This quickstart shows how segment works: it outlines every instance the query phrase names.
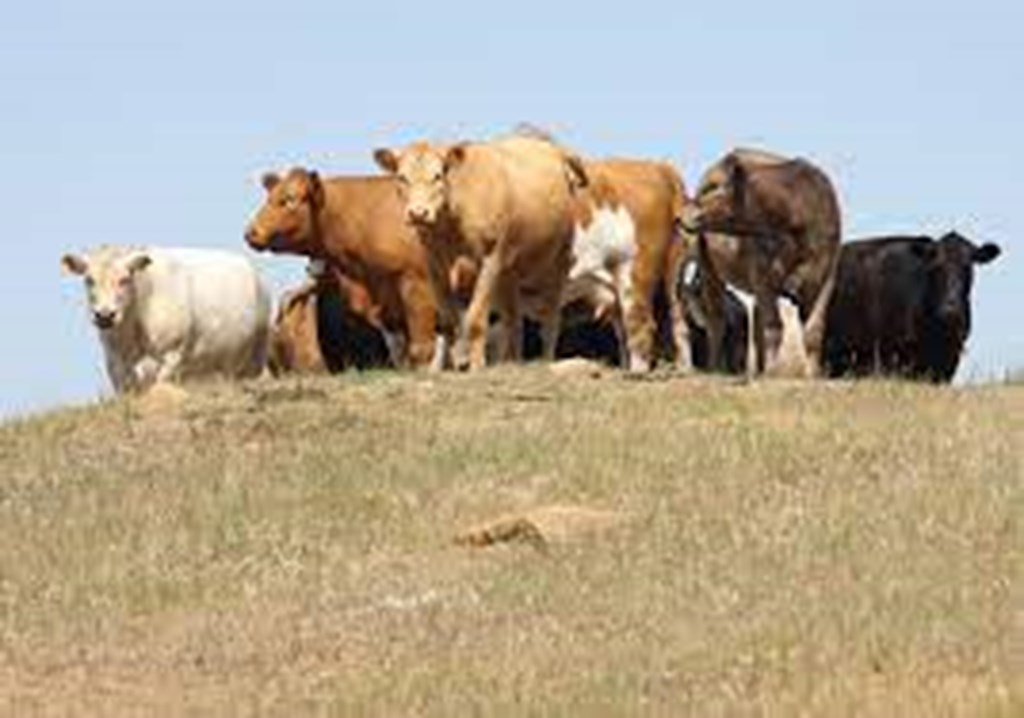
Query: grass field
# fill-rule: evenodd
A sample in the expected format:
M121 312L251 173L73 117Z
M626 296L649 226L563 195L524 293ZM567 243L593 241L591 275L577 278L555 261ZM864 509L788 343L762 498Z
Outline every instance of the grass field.
M737 382L703 378L592 376L528 367L438 377L377 374L210 387L59 412L0 425L0 713L11 715L819 715L1024 716L1024 384L953 389L890 383ZM528 538L477 548L454 540L500 516L532 527Z

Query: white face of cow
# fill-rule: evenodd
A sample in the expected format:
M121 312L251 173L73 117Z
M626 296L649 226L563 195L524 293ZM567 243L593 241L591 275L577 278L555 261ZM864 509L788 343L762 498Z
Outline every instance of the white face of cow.
M135 298L135 277L152 262L147 254L139 252L128 252L114 248L101 248L85 255L67 254L62 259L62 265L67 272L83 277L87 293L91 318L96 327L103 332L119 326L131 309Z
M435 146L420 141L403 150L378 149L374 154L375 160L380 167L397 179L400 195L405 206L406 220L414 226L428 228L435 226L448 207L449 172L464 159L465 149L464 145L446 146Z

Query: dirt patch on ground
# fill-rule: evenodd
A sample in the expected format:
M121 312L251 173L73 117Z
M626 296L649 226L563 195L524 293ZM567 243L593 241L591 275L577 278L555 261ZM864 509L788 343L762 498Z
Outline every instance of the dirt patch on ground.
M552 544L561 544L588 539L606 533L628 521L628 515L617 512L570 505L552 505L539 507L522 512L500 516L458 532L455 537L455 544L479 548L505 543L524 543L546 552Z

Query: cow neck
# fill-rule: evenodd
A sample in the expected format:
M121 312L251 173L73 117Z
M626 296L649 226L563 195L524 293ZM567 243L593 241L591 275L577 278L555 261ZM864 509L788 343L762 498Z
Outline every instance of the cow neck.
M344 226L344 217L339 213L334 213L331 208L330 185L324 184L324 190L323 205L311 214L311 225L312 223L310 254L312 258L322 259L330 264L336 263L340 253L344 252L346 247L345 234L347 230ZM332 239L338 239L337 247L332 248ZM325 230L329 226L332 230Z
M116 326L106 330L99 330L100 339L106 350L115 352L130 363L146 355L149 343L142 330L137 308L133 307L125 312L121 322Z
M453 262L455 257L468 253L472 254L471 248L465 242L462 235L457 217L453 216L450 212L445 211L439 216L437 226L428 229L422 228L416 230L417 235L429 252L440 252Z

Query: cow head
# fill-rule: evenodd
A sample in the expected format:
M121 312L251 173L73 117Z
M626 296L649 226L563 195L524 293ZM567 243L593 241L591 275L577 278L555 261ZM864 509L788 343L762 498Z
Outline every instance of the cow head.
M293 168L283 178L271 172L263 176L262 183L266 193L265 201L245 231L245 240L250 247L258 251L313 255L317 241L317 215L324 202L324 187L318 173L301 168Z
M84 255L68 254L62 257L61 264L66 272L83 277L86 289L91 318L96 327L102 331L112 330L121 325L134 306L137 275L145 270L151 263L151 257L143 251L109 247L102 247Z
M687 204L680 218L682 227L689 232L717 232L729 234L742 234L747 200L748 171L736 154L730 154L706 172L698 188L695 200Z
M402 150L397 151L385 148L377 149L374 153L375 162L387 173L397 178L399 192L405 207L406 220L416 228L428 229L436 227L449 210L449 185L450 173L463 163L466 155L466 144L448 146L434 145L424 142L418 142Z
M974 264L987 264L999 256L1001 249L997 244L986 243L979 246L956 232L949 232L936 242L920 245L918 250L925 262L929 281L929 304L944 333L952 341L963 342L969 333L971 325L970 293L973 285Z

